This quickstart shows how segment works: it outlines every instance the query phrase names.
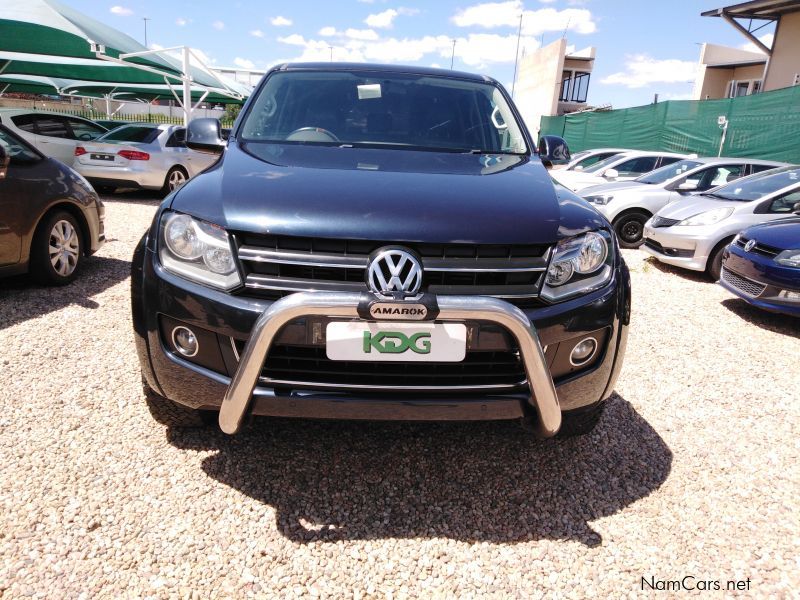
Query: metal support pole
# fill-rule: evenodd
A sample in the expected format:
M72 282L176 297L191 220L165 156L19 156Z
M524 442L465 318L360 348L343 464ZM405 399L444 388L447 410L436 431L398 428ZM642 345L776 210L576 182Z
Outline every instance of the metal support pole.
M184 112L184 126L188 127L191 118L192 108L191 96L190 69L190 50L188 46L184 46L183 49L183 63L182 67L183 73L183 103L182 101Z

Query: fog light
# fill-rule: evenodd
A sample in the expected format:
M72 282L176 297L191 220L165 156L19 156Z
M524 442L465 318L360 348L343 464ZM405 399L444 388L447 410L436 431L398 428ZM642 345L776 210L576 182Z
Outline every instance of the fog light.
M586 338L576 344L570 355L570 363L574 366L579 366L588 362L595 354L597 347L597 341L593 338Z
M189 328L182 326L178 326L172 330L172 340L175 347L181 355L188 357L193 357L198 353L199 345L195 335Z

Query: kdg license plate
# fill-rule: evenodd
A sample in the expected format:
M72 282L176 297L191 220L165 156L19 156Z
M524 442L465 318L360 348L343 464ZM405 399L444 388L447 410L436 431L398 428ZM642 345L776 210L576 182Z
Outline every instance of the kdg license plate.
M449 324L421 323L398 323L332 322L327 325L326 355L330 360L357 361L402 361L425 362L459 362L464 359L466 350L466 325L457 323Z

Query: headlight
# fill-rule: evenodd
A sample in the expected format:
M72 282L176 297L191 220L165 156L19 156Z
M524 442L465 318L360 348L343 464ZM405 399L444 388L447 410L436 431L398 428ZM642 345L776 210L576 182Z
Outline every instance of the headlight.
M733 213L734 209L732 208L718 208L712 210L697 214L681 221L677 225L684 226L703 226L715 224L727 218Z
M558 301L600 288L610 280L612 272L612 254L610 250L610 235L604 232L590 232L560 242L556 247L551 258L541 296L548 301Z
M164 213L161 226L160 261L166 269L194 281L222 289L230 289L242 284L236 266L227 232L219 226L178 213Z
M603 194L599 195L595 195L587 196L585 198L588 202L600 205L607 205L613 200L614 196L611 194Z
M800 268L800 249L791 249L783 251L776 256L774 260L778 263L785 266Z

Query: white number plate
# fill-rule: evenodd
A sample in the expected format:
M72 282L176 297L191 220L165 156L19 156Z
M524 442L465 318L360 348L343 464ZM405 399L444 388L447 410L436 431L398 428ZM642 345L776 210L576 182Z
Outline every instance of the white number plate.
M327 337L326 350L327 357L332 360L357 361L458 362L464 360L466 349L466 325L457 323L452 324L380 322L376 323L354 322L332 322L327 325L326 333Z

